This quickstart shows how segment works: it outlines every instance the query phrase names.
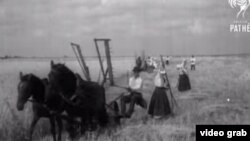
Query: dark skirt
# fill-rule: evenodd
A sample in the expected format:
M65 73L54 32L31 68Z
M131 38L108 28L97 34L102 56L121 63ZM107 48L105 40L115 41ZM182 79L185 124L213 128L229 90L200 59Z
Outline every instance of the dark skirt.
M169 101L166 93L166 89L164 88L162 88L156 87L151 98L150 104L149 105L148 114L154 116L166 116L170 114L171 112Z
M189 78L187 74L181 74L183 75L179 75L178 86L178 90L181 91L186 91L191 89L191 86Z

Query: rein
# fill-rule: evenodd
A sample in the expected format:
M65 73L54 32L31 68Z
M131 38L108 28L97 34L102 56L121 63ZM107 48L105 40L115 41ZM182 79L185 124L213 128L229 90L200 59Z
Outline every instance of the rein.
M80 95L77 95L75 94L70 98L69 99L65 97L62 93L58 94L61 96L64 101L73 106L84 109L89 107L85 106L87 107L80 105L76 104L73 102L71 101L74 99L78 97L80 97ZM114 111L115 112L114 108L109 105L110 104L105 103L105 106L110 109ZM120 96L110 102L117 101L115 100L122 98L120 97L124 95L122 93Z
M79 124L81 123L79 122L78 121L71 118L69 116L57 113L50 114L53 116L57 116L61 118L62 119L67 120L65 121L69 121ZM35 101L31 99L28 99L29 102L37 104L41 107L44 108L50 112L51 110L45 105L47 104L42 104Z
M36 101L32 99L28 99L29 102L34 103L41 107L47 109L45 110L52 111L45 105L47 104L43 104Z

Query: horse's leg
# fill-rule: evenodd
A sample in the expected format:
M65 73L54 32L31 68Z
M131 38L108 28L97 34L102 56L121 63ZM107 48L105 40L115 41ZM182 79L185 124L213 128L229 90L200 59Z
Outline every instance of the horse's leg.
M58 126L58 141L61 141L61 135L63 126L62 121L63 120L59 117L56 117L56 119Z
M72 119L68 119L66 123L66 129L69 135L70 140L73 140L75 138L77 133L76 134L76 129L75 124L73 120L76 118L72 117L70 118Z
M102 108L97 112L95 117L97 118L96 121L97 119L97 124L98 124L102 127L106 127L108 123L109 119L107 112L105 108L105 104L103 107L104 108Z
M136 102L136 99L134 98L132 98L129 106L129 109L126 115L129 119L130 118L134 111L134 107Z
M30 127L29 136L29 141L32 141L32 135L35 128L35 126L40 118L38 115L34 114Z
M97 129L98 125L98 121L100 121L99 114L102 114L100 113L99 113L94 110L92 111L91 111L89 119L90 129L90 131L93 131Z
M85 133L87 129L86 130L87 126L86 122L87 123L86 117L81 117L80 126L81 133L82 135L85 134Z
M126 110L126 103L129 103L131 98L131 96L129 95L127 96L122 96L120 100L121 111L121 115L124 116L125 116Z
M49 117L50 122L51 126L51 131L53 138L54 141L56 141L56 136L55 123L55 117L51 116L53 117Z

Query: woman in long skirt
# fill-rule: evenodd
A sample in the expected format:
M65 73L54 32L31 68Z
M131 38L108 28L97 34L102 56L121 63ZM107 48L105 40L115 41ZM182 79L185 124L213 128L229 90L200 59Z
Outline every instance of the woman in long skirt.
M164 78L165 72L162 72L158 71L157 75L156 75L154 80L155 86L155 88L152 96L150 102L148 112L148 114L155 118L159 118L168 116L171 112L170 106L166 91L167 89L166 79Z
M191 86L189 78L186 67L187 62L188 61L184 59L180 67L176 69L180 70L179 71L178 86L178 90L182 92L182 91L186 91L191 89Z
M181 91L186 91L191 89L190 81L188 75L184 73L179 75L179 78L178 83L179 81L178 86L178 90Z

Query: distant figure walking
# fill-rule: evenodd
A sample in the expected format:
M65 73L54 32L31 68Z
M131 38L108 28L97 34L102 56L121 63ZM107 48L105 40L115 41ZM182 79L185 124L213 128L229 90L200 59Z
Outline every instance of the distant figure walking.
M136 66L133 70L133 75L129 80L129 86L128 91L129 91L128 95L126 95L122 96L120 100L121 108L121 115L124 117L130 118L133 113L135 104L136 104L146 109L147 108L147 104L145 100L143 98L142 93L141 95L140 91L142 88L143 83L143 79L140 76L140 71ZM126 104L129 103L130 103L129 109L130 110L126 111Z
M179 91L186 91L191 89L190 81L189 78L186 67L187 61L185 58L182 63L183 64L178 65L177 68L179 71L179 75L178 82L177 86Z
M159 69L154 79L155 88L152 96L150 102L148 112L148 114L155 118L160 118L168 116L171 112L169 101L168 97L167 96L166 90L168 89L168 85L166 80L164 76L166 72L164 71L166 70L161 70Z
M166 65L169 65L170 59L168 55L165 59L166 59Z
M191 70L195 70L196 60L196 59L193 54L190 60L191 64Z
M142 65L142 60L140 56L136 58L136 66L134 67L138 67L136 68L141 69Z

